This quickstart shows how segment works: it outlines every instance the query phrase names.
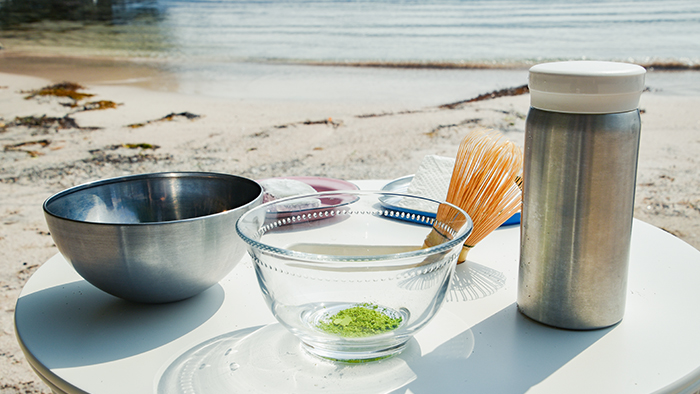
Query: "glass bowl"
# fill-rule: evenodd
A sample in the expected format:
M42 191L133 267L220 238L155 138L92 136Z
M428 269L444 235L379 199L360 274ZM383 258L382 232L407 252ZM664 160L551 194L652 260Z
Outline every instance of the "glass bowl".
M299 339L306 350L313 354L327 359L349 362L371 361L388 357L402 351L408 340L431 320L443 303L463 243L472 230L472 221L464 211L454 205L410 195L384 192L340 191L311 194L273 201L259 206L244 214L237 222L237 231L248 247L263 296L276 319ZM409 206L414 203L430 203L439 207L438 219L384 208L383 200L398 198Z

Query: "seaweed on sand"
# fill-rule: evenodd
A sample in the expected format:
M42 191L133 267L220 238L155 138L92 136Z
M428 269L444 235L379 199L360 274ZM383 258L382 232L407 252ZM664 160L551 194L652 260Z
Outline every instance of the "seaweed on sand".
M82 127L78 125L75 119L67 115L60 117L50 117L43 115L40 117L32 116L16 117L14 121L6 126L24 126L30 128L49 129L55 126L56 130L65 129L94 130L99 129L98 127Z
M118 153L107 152L109 151L128 147L120 145L102 148L88 151L93 156L89 159L85 160L85 163L102 165L105 164L127 164L125 165L147 162L158 162L163 161L167 162L173 159L173 155L158 155L150 153L144 153L144 149L135 154L125 155ZM135 148L127 148L130 149L137 149ZM157 149L156 146L153 150Z
M137 163L148 161L170 160L173 156L158 156L148 153L143 153L147 150L151 150L155 151L161 147L157 145L148 143L125 143L106 146L104 148L91 150L89 152L93 157L89 160L93 163L110 163L114 164ZM125 155L117 153L108 153L108 151L116 151L120 149L126 149L130 150L141 149L137 154L129 155Z
M74 104L66 105L72 108L77 108L73 113L77 112L81 112L97 110L112 109L116 109L120 104L107 100L101 100L97 101L89 102L79 107L78 104Z
M392 112L372 113L356 115L355 117L360 119L367 118L384 117L386 116L403 115L421 113L425 111L419 110L403 110L405 111Z
M464 104L481 101L502 97L511 96L516 96L528 93L529 89L528 84L515 87L502 89L483 94L468 100L464 100L448 104L440 105L439 108L444 109L454 109L459 107Z
M47 139L41 139L43 140L30 141L26 141L13 144L9 144L4 146L4 151L12 151L23 152L27 153L31 157L37 157L44 154L33 148L37 146L43 148L49 145L51 141Z
M197 119L201 117L201 115L193 114L189 112L182 112L180 113L171 113L161 118L154 120L150 120L143 123L136 123L127 125L126 127L133 128L140 128L152 123L167 121L172 121L179 117L183 117L189 120L193 120Z
M79 90L84 90L85 88L77 83L69 82L62 82L54 85L46 86L38 90L24 91L21 93L29 94L24 98L28 100L37 97L44 97L49 96L53 97L68 98L76 102L86 99L86 98L94 96L93 94L79 92Z
M151 150L155 150L160 148L160 146L158 145L147 143L126 143L124 144L119 144L110 146L105 148L105 150L116 150L121 148L132 149L140 149L145 150L149 149Z
M335 121L330 117L326 119L316 120L309 120L298 122L272 126L277 129L282 129L290 127L293 127L297 125L320 125L322 124L331 126L334 128L338 128L343 124L342 120L340 121Z
M472 124L478 124L483 120L480 118L469 118L471 119L466 119L458 123L446 124L441 124L431 130L431 131L424 133L428 136L433 137L437 135L441 130L445 129L449 129L458 128L465 125Z
M120 105L112 101L106 100L93 101L81 105L80 102L95 95L79 91L86 89L82 85L72 82L63 82L54 85L46 86L40 89L20 92L28 95L24 99L29 100L38 97L47 97L66 98L71 100L67 103L61 103L61 105L71 108L77 108L74 112L110 109L113 109Z

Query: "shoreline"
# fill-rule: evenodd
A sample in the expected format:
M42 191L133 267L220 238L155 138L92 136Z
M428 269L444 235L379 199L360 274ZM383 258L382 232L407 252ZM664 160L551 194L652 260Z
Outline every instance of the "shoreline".
M3 49L0 53L0 72L47 79L53 83L78 81L85 84L131 86L157 91L241 100L308 101L358 104L364 101L372 105L389 105L395 108L397 103L406 107L443 105L497 89L503 89L521 85L526 82L528 68L524 67L464 68L380 66L350 64L283 61L253 61L201 63L197 61L175 62L162 59L120 58L96 56L74 56Z
M349 101L366 102L376 105L400 103L406 107L443 105L468 100L492 91L520 87L527 83L528 69L533 64L519 64L515 66L441 62L426 64L419 62L310 62L283 61L206 63L191 61L176 62L163 59L124 58L96 56L74 56L5 49L0 51L0 72L47 79L52 82L77 81L86 84L133 86L155 91L180 93L239 100L314 101L345 103ZM677 61L642 63L647 69L647 86L658 93L673 95L700 95L700 64L686 63Z
M169 80L167 71L136 64L134 69L124 68L118 76L112 73L116 63L88 63L36 64L23 70L27 75L6 73L0 54L0 122L6 126L0 128L0 194L0 276L2 309L0 313L0 345L6 352L0 360L0 388L9 392L50 393L26 363L13 334L13 306L20 291L32 273L57 251L46 228L41 205L47 197L66 188L94 180L134 173L169 171L207 171L231 173L258 179L274 176L308 175L348 179L394 179L414 172L426 154L454 156L465 129L478 126L498 129L522 147L529 94L510 95L469 102L472 98L520 86L527 71L400 70L336 68L296 68L303 66L265 67L235 83L242 90L228 94L209 87L212 82ZM700 84L680 93L653 87L642 95L642 133L634 217L655 224L700 249L700 181L697 177L700 123L696 114L700 101ZM25 92L63 81L80 83L85 93L94 94L89 100L109 100L117 105L110 109L74 112L53 98L25 99ZM68 113L78 127L11 125L17 117L65 117ZM654 73L653 81L663 74L668 85L689 85L678 75L700 75L693 71ZM473 74L495 78L471 83ZM426 97L404 97L422 94ZM452 103L452 108L439 107Z

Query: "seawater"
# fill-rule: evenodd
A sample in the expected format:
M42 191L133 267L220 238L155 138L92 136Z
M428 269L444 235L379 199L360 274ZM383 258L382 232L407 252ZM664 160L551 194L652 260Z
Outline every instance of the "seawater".
M0 37L92 50L96 52L136 56L176 59L225 61L267 61L365 63L465 64L487 66L559 59L593 59L698 63L700 59L700 2L694 0L662 1L544 1L534 0L500 1L439 0L417 1L400 0L342 1L278 0L260 1L214 0L76 0L61 8L56 0L0 0Z
M568 2L544 1L386 1L279 1L257 2L207 1L163 3L168 14L164 24L172 34L173 43L186 56L230 60L236 59L277 60L308 62L426 64L438 67L452 64L490 67L545 60L581 58L651 62L659 61L699 62L700 54L700 1L580 1Z
M290 75L320 79L313 92L352 94L353 86L338 85L338 72L320 71L307 65L347 66L400 69L523 70L533 63L556 60L587 59L626 61L659 68L700 69L700 2L693 0L648 1L586 0L582 1L522 0L500 1L444 0L258 0L73 0L68 7L54 0L0 0L0 43L9 49L18 48L53 53L155 60L180 77L179 84L183 91L207 90L220 95L256 95L273 86L281 86L280 96L288 93L303 100L305 87L287 83ZM449 73L436 74L419 71L378 74L382 86L378 91L401 95L402 84L407 78L422 79L435 90L447 88L454 79ZM525 74L481 74L484 84L496 88L518 85ZM354 78L363 71L345 70L340 77ZM478 82L469 89L483 89Z

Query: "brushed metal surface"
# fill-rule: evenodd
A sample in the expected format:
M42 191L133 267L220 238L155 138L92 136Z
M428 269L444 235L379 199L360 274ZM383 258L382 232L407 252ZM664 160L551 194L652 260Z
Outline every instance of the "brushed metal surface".
M172 172L129 176L103 180L74 187L56 194L45 201L43 207L49 230L60 252L83 278L100 289L118 297L138 302L159 303L175 301L191 297L214 285L234 268L245 252L245 246L235 231L235 224L240 215L262 202L262 188L255 181L232 175L196 172Z
M569 329L591 329L609 326L620 321L624 314L629 254L640 130L640 119L638 110L623 113L599 115L564 114L544 111L532 108L526 121L524 180L518 296L518 308L528 316L546 324Z

